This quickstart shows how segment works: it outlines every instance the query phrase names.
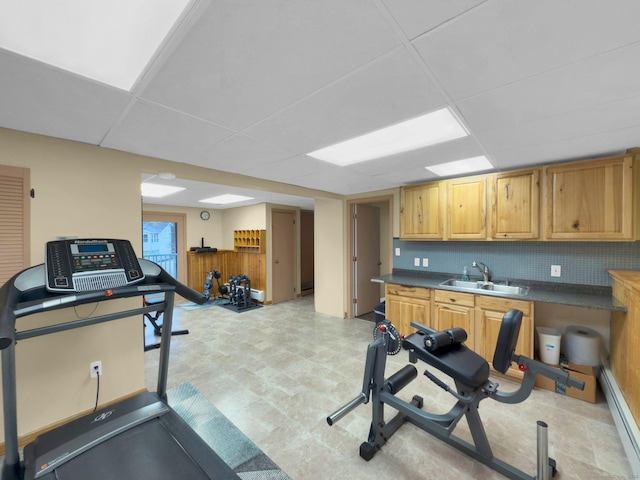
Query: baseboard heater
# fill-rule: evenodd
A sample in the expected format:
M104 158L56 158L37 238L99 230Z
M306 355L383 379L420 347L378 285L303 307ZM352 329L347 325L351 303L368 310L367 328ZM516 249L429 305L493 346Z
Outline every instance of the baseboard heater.
M256 301L259 302L263 303L264 301L264 291L262 290L251 289L251 298Z
M640 476L640 431L609 366L608 362L601 367L599 377L599 381L604 393L621 440L631 467L634 477Z

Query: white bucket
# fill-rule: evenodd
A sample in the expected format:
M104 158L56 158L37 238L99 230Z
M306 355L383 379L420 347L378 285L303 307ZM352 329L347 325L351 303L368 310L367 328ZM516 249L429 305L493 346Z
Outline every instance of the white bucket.
M559 331L553 328L539 327L535 327L538 334L539 342L539 352L541 361L547 364L554 365L559 365L561 335Z

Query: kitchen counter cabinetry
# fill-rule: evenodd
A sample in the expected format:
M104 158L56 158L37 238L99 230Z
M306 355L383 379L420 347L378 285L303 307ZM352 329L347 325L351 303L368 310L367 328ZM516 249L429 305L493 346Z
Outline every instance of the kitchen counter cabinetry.
M391 320L398 330L400 334L406 336L416 331L410 324L413 321L417 322L426 326L434 327L431 318L431 290L425 288L405 286L393 284L385 284L386 296L385 317Z
M610 368L630 410L636 423L640 427L640 370L638 366L640 362L640 271L611 270L609 272L612 278L613 296L627 307L627 312L612 312L611 319L610 342Z
M523 317L515 353L534 359L534 302L523 301L478 295L476 295L476 338L481 339L476 345L475 350L491 364L492 363L503 316L509 309L517 309L523 311ZM522 374L513 363L507 375L521 378Z
M485 239L487 234L486 225L486 176L464 177L447 181L447 208L446 237L453 240L470 239Z
M400 201L400 238L405 240L426 239L443 239L444 202L444 184L440 182L405 187L401 188Z
M539 229L540 219L539 208L540 200L539 169L509 172L496 174L489 177L490 187L490 237L494 239L539 239Z
M545 167L546 193L546 238L568 240L633 240L633 160L631 155L626 155Z
M433 319L434 328L440 331L457 327L463 328L467 333L467 337L466 346L473 350L477 349L475 338L474 305L474 295L470 294L441 290L434 290Z

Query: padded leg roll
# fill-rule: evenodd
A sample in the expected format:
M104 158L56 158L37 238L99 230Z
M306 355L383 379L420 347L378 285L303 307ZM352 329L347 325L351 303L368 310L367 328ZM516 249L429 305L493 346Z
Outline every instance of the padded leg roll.
M407 365L395 373L387 380L385 384L391 394L396 394L417 377L417 369L412 365Z
M435 333L426 336L424 340L425 347L430 351L435 351L441 348L451 345L452 341L451 336L447 332L444 331Z

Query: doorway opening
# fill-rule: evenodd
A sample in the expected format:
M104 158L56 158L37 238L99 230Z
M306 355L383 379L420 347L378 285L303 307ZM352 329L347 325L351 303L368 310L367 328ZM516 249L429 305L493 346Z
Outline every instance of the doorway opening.
M352 200L347 203L350 220L348 224L348 245L351 265L348 269L348 277L349 301L347 305L347 314L349 318L356 317L375 320L374 308L384 297L384 284L370 281L374 277L391 273L393 266L392 248L393 250L392 195Z

